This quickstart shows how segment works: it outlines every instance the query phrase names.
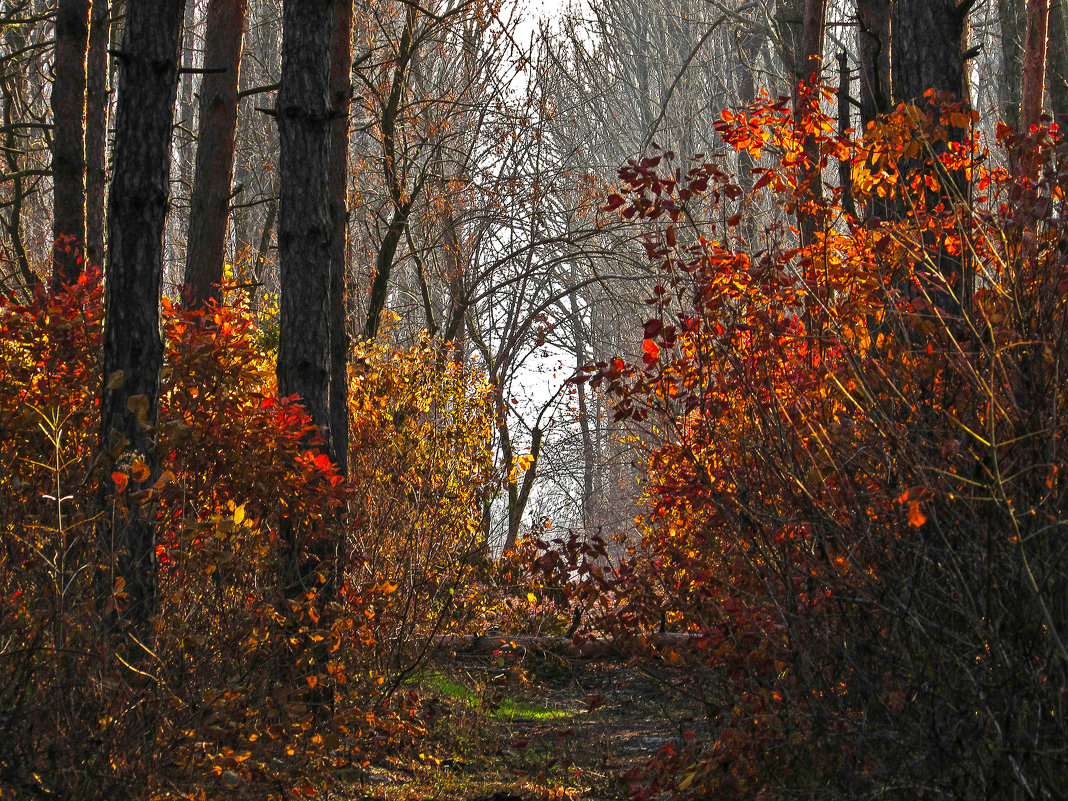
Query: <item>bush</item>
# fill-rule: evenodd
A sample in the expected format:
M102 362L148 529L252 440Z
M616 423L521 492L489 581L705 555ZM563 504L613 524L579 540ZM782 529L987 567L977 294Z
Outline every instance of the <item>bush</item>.
M783 105L764 102L737 117L725 113L720 132L735 147L775 157L756 184L773 192L784 212L815 220L816 234L805 246L746 251L734 217L721 241L681 224L683 213L739 192L714 166L698 164L685 175L655 157L621 170L625 191L608 202L636 219L656 220L645 247L664 277L652 300L658 315L645 323L642 361L600 363L585 377L615 394L619 416L653 425L642 542L607 582L620 607L600 621L651 659L634 632L649 631L660 617L692 638L665 656L687 666L690 688L707 703L709 734L666 749L632 779L640 797L666 787L683 797L956 798L1055 798L1068 779L1063 689L1068 679L1068 541L1063 513L1068 341L1068 171L1058 135L1045 128L1020 136L1000 129L1001 168L966 132L974 119L962 108L906 106L856 138L835 135L833 122L814 110L800 122ZM853 184L814 197L804 183L812 159L850 164ZM841 210L847 192L867 214L856 220Z

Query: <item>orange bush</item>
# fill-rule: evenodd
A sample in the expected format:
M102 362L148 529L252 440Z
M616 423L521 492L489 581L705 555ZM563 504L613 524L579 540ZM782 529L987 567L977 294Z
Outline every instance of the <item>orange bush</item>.
M907 794L911 797L1055 796L1062 781L1066 720L1060 711L1068 664L1062 474L1068 341L1065 155L1057 133L1043 128L1020 137L1001 129L1002 167L972 138L960 136L974 118L959 106L932 113L907 105L859 137L841 136L815 106L801 125L784 103L762 102L742 115L724 114L720 133L736 148L774 155L774 165L758 169L757 188L772 192L783 211L816 219L816 240L808 246L747 250L732 217L721 240L691 232L702 207L739 192L716 167L699 163L685 174L654 157L620 171L626 190L607 204L636 219L657 220L645 248L663 276L651 299L658 315L645 323L641 362L602 362L583 379L607 386L617 399L619 416L653 424L661 445L651 449L642 542L607 582L620 607L600 622L626 638L663 620L694 637L667 657L682 662L709 711L709 734L666 749L633 780L641 797L667 787L682 796L775 797L820 790L821 798ZM815 143L822 167L842 159L851 165L852 184L813 198L803 186L805 137ZM858 221L838 205L848 190L859 206L883 210Z

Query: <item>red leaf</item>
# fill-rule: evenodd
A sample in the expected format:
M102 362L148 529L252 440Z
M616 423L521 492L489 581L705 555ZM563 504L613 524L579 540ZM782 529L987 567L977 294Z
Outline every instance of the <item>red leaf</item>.
M643 362L648 365L655 363L658 359L660 350L656 343L651 339L646 338L643 341L642 349L643 353Z
M331 463L328 455L324 454L320 454L315 457L314 462L315 467L322 470L328 469L331 465Z

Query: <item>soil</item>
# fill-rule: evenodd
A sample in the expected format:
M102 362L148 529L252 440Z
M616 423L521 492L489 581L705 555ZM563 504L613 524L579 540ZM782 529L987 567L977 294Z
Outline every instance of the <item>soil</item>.
M381 760L368 767L361 792L364 798L391 801L533 801L537 799L589 799L593 801L619 801L629 797L627 775L644 765L661 749L702 724L701 708L670 689L677 678L667 671L655 676L638 670L618 659L578 660L552 654L520 660L464 656L438 660L419 689L432 726L419 754Z

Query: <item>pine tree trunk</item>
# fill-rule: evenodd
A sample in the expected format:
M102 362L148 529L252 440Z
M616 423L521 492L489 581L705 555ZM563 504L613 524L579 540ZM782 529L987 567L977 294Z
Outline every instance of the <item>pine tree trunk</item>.
M329 408L331 357L331 263L335 225L332 219L329 186L331 111L329 88L333 0L286 0L283 12L282 73L276 108L280 147L280 210L278 242L281 271L280 338L277 368L279 391L283 396L298 395L308 414L327 439L329 453L333 453Z
M1061 126L1062 131L1068 131L1068 0L1059 0L1055 6L1051 6L1050 17L1047 78L1050 107L1055 121ZM1068 140L1062 140L1062 147L1068 147Z
M151 486L158 474L159 458L154 441L163 350L158 322L163 253L163 234L168 204L171 131L178 80L179 43L184 0L128 0L120 61L115 140L115 167L109 200L108 267L106 287L103 362L104 385L101 410L101 445L106 477L120 453L125 464L138 458L148 466L149 476L139 485L131 479L133 489ZM118 576L124 580L127 603L123 617L135 626L143 623L154 609L155 591L153 527L144 512L135 508L127 518L105 511L101 518L100 547L114 558ZM104 497L114 489L111 480L100 482Z
M330 275L330 327L331 349L330 382L330 428L334 446L331 456L341 474L348 474L348 352L346 283L347 271L348 187L349 119L352 94L352 50L353 0L334 0L330 76L330 89L333 116L330 134L329 195L334 228L331 246Z
M1014 127L1019 125L1019 111L1021 96L1021 82L1025 25L1024 7L1026 0L997 0L997 11L1001 29L1000 42L1002 59L1001 70L997 78L1004 121Z
M959 6L958 0L895 0L892 10L892 74L894 102L921 102L925 92L930 89L947 92L957 98L966 98L963 52L962 48L966 29L967 6Z
M1020 119L1021 127L1027 129L1039 123L1043 108L1045 83L1048 23L1050 10L1049 0L1028 0L1027 21L1021 92Z
M108 125L111 96L108 51L110 45L112 16L109 0L94 0L88 46L85 144L86 192L86 259L91 265L102 266L105 245L104 238L106 214L106 172Z
M54 79L51 98L53 117L53 153L52 168L54 213L53 286L57 288L76 282L82 268L82 257L85 240L85 148L86 64L91 0L60 0L56 14L56 41L54 55Z
M234 164L238 103L239 70L248 0L210 0L207 10L206 40L204 62L205 71L200 94L200 123L191 207L184 282L193 306L201 306L218 297L218 286L222 281L229 213L229 204Z
M890 64L891 44L890 17L890 0L857 0L858 46L860 81L860 110L862 123L865 127L877 117L890 111L892 93Z

